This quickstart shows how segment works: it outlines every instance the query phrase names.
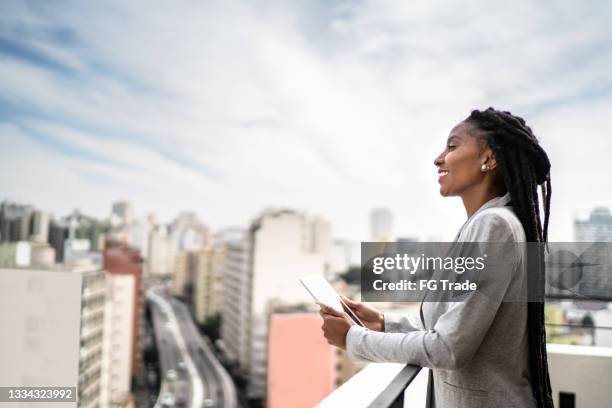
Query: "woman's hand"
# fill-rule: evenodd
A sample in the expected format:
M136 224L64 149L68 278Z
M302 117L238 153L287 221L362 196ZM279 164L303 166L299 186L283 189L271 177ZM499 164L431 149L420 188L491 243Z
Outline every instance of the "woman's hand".
M336 311L336 310L321 303L317 302L317 304L321 307L320 314L323 319L322 329L324 333L324 337L326 338L328 343L344 350L346 350L346 336L351 326L355 324L349 316L345 313Z
M384 317L382 313L376 309L361 302L355 301L349 299L344 296L341 296L342 301L349 307L366 326L369 330L384 332Z

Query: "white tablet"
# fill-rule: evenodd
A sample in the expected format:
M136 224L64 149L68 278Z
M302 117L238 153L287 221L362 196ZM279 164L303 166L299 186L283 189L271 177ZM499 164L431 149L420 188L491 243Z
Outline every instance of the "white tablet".
M335 290L323 276L314 274L300 277L299 280L305 288L315 300L340 312L346 312L355 322L361 326L365 326L349 307L343 303L339 295Z

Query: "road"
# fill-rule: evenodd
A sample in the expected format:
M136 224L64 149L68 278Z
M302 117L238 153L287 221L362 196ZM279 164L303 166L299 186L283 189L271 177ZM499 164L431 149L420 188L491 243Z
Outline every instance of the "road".
M155 408L170 407L184 407L201 408L204 404L204 388L202 380L188 349L177 320L168 301L160 294L150 289L147 293L147 298L152 303L153 322L159 354L161 382L160 393Z
M202 336L199 332L185 304L158 291L148 291L147 296L156 306L158 313L154 313L154 324L157 317L158 322L155 326L157 335L159 324L167 328L160 335L158 342L160 357L161 372L165 373L174 366L178 377L175 381L163 381L160 392L160 398L156 407L162 407L161 402L165 393L174 393L175 398L188 396L191 400L190 407L199 407L238 408L236 389L229 375L214 355L209 339ZM181 371L179 361L183 361L184 367ZM165 319L162 324L159 319Z

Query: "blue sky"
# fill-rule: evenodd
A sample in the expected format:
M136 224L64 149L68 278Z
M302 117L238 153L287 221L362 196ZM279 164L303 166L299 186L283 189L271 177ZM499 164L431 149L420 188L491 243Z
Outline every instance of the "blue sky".
M110 2L4 2L0 20L0 148L2 152L1 198L27 202L60 215L76 207L93 215L106 216L113 200L129 199L141 215L153 210L165 221L184 209L193 209L212 226L245 225L266 206L286 206L320 214L332 222L336 237L367 239L367 216L371 207L383 205L394 210L398 234L426 239L451 239L466 217L459 199L440 198L433 163L453 125L475 108L499 107L525 117L551 156L554 195L551 239L571 240L573 217L597 205L612 205L612 178L607 165L612 149L609 127L612 107L612 6L603 1L514 2L498 8L483 0L460 5L444 1L366 1L302 1Z

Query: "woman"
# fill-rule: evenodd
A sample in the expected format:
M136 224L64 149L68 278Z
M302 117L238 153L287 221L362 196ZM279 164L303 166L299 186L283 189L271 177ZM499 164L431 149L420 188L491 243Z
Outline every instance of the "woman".
M351 358L358 360L414 364L430 368L433 393L429 399L434 407L553 407L546 352L543 302L503 302L497 298L474 295L461 302L421 302L421 319L380 313L375 309L362 303L343 299L365 323L367 328L356 325L345 315L322 305L323 331L329 343L345 349ZM455 238L456 242L546 242L551 198L550 163L546 154L523 119L507 112L489 108L483 111L474 110L469 117L452 129L445 150L433 161L438 170L441 196L461 196L468 218ZM515 251L500 269L500 276L507 278L505 290L512 290L527 281L527 264L539 266L529 272L529 292L543 299L544 265L541 251L531 252ZM540 220L537 188L541 184L545 215L543 225Z

